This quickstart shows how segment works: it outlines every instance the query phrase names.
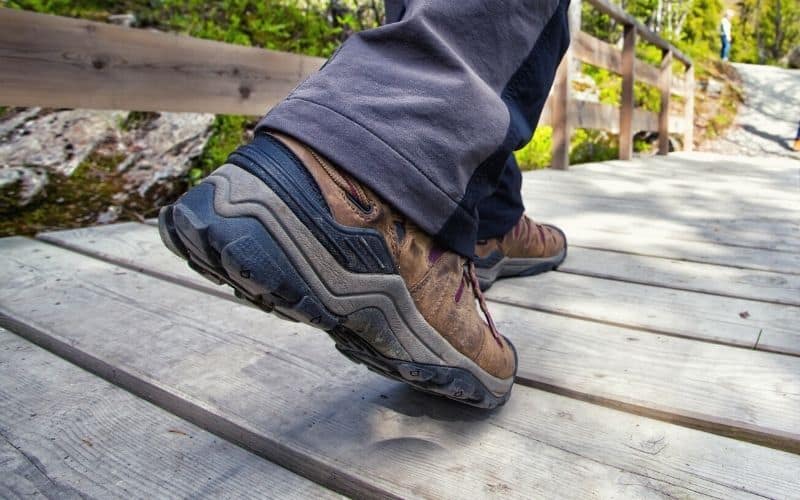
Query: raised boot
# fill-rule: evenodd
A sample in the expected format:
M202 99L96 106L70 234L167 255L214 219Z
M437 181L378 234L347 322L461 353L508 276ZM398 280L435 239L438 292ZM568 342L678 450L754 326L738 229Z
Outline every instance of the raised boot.
M416 388L479 407L492 408L508 400L516 370L516 354L511 344L497 332L483 301L474 267L463 257L437 247L431 238L359 182L302 144L285 136L261 134L232 154L227 163L160 213L159 226L163 242L194 269L215 281L231 285L238 294L264 310L323 329L335 340L337 349L347 357L383 375L405 382ZM478 303L486 318L482 320Z

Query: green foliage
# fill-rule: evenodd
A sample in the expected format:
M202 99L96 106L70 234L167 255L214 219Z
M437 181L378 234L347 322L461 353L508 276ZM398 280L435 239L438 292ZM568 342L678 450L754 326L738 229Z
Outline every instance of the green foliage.
M188 173L188 180L191 185L196 184L204 177L224 163L230 153L247 139L246 131L251 121L248 117L233 115L219 115L215 119L212 129L212 135L206 144L203 152Z
M552 158L552 135L553 129L549 126L540 126L535 131L532 139L526 146L515 152L515 157L519 165L522 170L530 170L544 168L550 165Z
M576 164L597 161L604 161L618 158L618 140L616 136L603 131L593 130L578 128L573 133L570 143L570 151L569 156L570 164Z
M732 58L737 61L764 64L775 64L795 46L800 45L800 3L796 0L739 0L737 4L740 15L734 19L733 28Z
M570 142L569 160L571 164L610 160L618 158L618 139L616 135L602 131L579 128L573 132ZM536 129L532 140L526 146L515 152L515 157L522 171L545 168L550 165L552 160L552 126L541 126ZM649 149L649 145L641 141L637 146L638 150Z

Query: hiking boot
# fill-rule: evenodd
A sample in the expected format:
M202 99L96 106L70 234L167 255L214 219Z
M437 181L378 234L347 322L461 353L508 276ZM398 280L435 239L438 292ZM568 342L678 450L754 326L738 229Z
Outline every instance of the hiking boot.
M567 252L567 243L565 233L555 226L536 223L524 214L514 227L504 237L479 241L476 246L474 259L481 288L486 291L497 279L508 277L529 276L556 269L565 260Z
M259 134L251 143L236 150L222 166L172 205L162 209L159 218L160 235L168 248L187 261L192 268L216 282L233 286L237 295L282 318L303 322L327 331L342 354L376 372L426 391L482 408L494 408L508 400L516 371L516 354L512 345L498 333L483 300L474 266L463 257L437 247L430 237L364 186L301 143L281 135ZM481 319L475 298L487 319Z

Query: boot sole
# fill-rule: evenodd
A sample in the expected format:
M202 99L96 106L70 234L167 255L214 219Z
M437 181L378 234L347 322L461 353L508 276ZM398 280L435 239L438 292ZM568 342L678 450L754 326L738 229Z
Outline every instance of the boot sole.
M366 274L354 273L342 267L276 193L252 174L234 165L224 165L193 190L204 189L203 193L188 193L173 205L162 209L159 218L160 235L166 246L189 263L191 268L218 284L227 284L234 288L236 295L281 318L305 323L324 330L332 337L338 350L351 360L387 377L404 382L419 390L446 397L473 406L490 409L503 404L509 397L514 378L502 379L492 376L454 348L427 323L416 308L402 278L396 274Z
M496 280L505 278L518 277L526 277L535 275L557 269L564 261L567 255L567 247L566 238L561 230L554 226L547 226L556 230L564 236L565 246L563 250L557 255L547 258L516 258L504 257L498 262L490 267L484 268L476 267L476 272L482 292L488 290Z

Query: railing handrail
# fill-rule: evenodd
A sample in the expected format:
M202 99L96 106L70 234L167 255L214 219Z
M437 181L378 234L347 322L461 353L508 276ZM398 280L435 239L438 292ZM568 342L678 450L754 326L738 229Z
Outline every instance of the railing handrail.
M692 60L673 45L648 28L635 18L623 10L618 6L611 4L606 0L585 0L599 11L608 15L624 25L628 25L633 26L641 37L648 42L662 49L672 53L672 57L689 66L693 64Z
M322 66L324 59L198 39L186 36L136 29L77 19L0 8L0 105L203 112L222 114L259 114L278 102L306 77ZM666 154L669 148L668 133L681 125L680 119L669 115L671 93L686 98L682 123L685 149L692 149L694 69L691 60L626 13L602 0L585 0L623 23L625 31L622 49L590 36L573 26L573 42L559 67L554 86L541 120L553 126L553 169L567 169L571 130L576 126L609 130L620 133L620 159L631 159L634 132L638 130L657 130L659 134L659 154ZM620 110L611 105L577 100L571 95L570 73L575 59L599 66L621 74L623 83ZM657 114L634 108L633 84L636 79L659 88L661 95L661 111ZM662 64L658 67L636 60L634 48L637 33L663 50ZM673 78L671 71L673 57L687 65L683 80ZM580 2L574 0L571 9L580 8Z

